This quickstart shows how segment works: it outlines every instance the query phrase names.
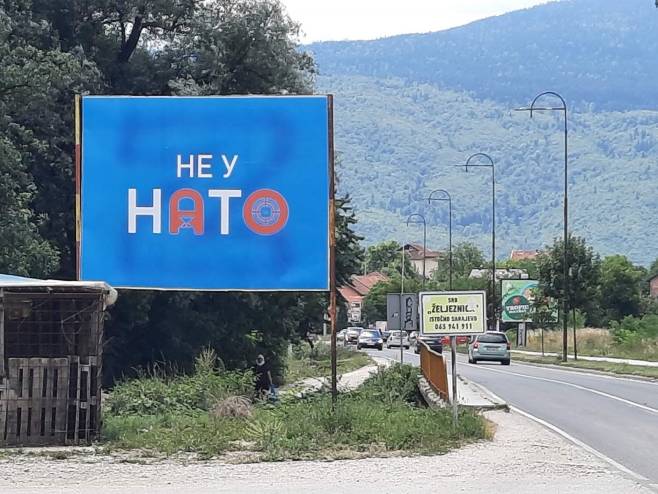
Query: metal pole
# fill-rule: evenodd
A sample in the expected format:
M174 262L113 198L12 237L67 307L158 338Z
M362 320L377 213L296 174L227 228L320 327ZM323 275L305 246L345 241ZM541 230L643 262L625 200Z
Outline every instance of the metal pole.
M496 191L495 186L495 168L492 164L491 171L492 169L492 308L493 312L492 316L492 330L498 330L497 312L498 304L496 297L496 246L495 242L496 236L496 226L495 205L496 207L495 195Z
M497 305L496 300L496 269L495 260L496 256L495 249L495 170L495 164L491 156L485 153L476 153L468 157L465 166L466 172L468 172L468 167L491 167L492 171L492 276L491 281L492 285L492 311L490 321L490 326L491 330L496 330L497 323L496 312ZM490 164L471 164L471 161L476 158L484 158L488 160Z
M329 259L330 275L330 305L329 309L331 324L331 381L332 411L337 401L337 321L336 271L336 255L335 208L335 194L334 151L333 128L333 96L329 95L327 100L328 108L329 150L329 197L330 201L329 210L330 219L329 223L330 233L329 231L330 247Z
M423 292L425 288L426 276L426 241L427 227L425 219L423 217L423 269L422 288Z
M574 355L574 360L578 360L577 344L577 340L576 329L577 331L576 322L576 311L575 307L573 308L572 308L573 330Z
M449 290L453 290L453 262L452 241L452 204L450 195L448 195L449 209Z
M456 427L458 423L458 411L457 376L456 363L457 359L456 354L456 336L450 336L451 346L451 356L452 378L452 382L453 400L452 404L453 416L453 422Z
M449 289L452 290L453 286L453 265L452 242L452 203L450 194L446 190L438 189L431 192L428 198L428 203L431 203L433 201L448 201L449 205ZM433 198L432 195L436 192L440 192L444 194L447 198Z
M400 363L403 364L403 336L402 301L404 290L405 263L405 257L404 246L403 244L402 249L401 283L401 287L399 301L399 312L400 328L399 326L400 334Z
M567 322L569 289L568 264L568 138L567 115L567 108L566 103L562 99L564 106L564 194L564 258L563 262L564 266L564 287L563 308L564 312L563 331L563 361L567 362L568 340L568 329Z
M568 354L568 324L567 319L568 311L569 287L568 244L569 240L568 233L568 110L566 102L560 94L552 91L547 91L536 96L529 108L525 108L517 109L517 111L529 111L532 119L533 111L562 111L564 114L564 203L563 207L564 221L564 241L563 270L564 282L563 305L562 309L563 317L563 351L562 360L566 363ZM535 108L535 104L537 100L546 95L554 96L562 102L562 107L553 107Z

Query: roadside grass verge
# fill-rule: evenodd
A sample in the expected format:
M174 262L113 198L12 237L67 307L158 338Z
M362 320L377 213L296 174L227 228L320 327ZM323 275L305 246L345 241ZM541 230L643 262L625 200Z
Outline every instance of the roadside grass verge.
M610 330L593 328L576 329L577 335L578 355L635 359L653 361L658 361L658 338L643 338L639 337L625 339L620 342ZM544 330L544 352L562 353L562 330ZM541 352L541 333L538 329L528 333L528 344L523 350ZM568 352L573 355L573 330L569 328ZM514 330L512 337L515 343L516 334Z
M329 376L331 372L330 346L324 342L318 342L313 350L306 344L293 345L286 359L286 369L284 375L285 384L291 384L309 377L322 377ZM373 363L372 359L366 354L347 347L337 346L337 373L342 374L353 371Z
M246 461L267 461L313 459L334 459L401 454L441 454L464 444L489 437L489 429L483 417L470 411L460 411L459 427L453 428L451 410L433 410L420 405L417 388L417 369L397 364L371 377L358 390L341 395L333 411L329 393L319 393L303 399L287 398L278 404L255 403L244 417L221 416L204 408L180 409L149 414L126 412L140 407L108 408L104 418L104 434L108 449L144 449L169 455L184 452L195 453L204 459L232 452L248 453ZM120 384L115 392L122 393Z
M562 362L560 358L552 357L531 356L515 353L512 356L512 361L519 361L540 364L547 364L573 368L594 370L616 374L632 376L638 376L658 379L658 368L654 367L647 367L624 364L604 362L599 362L580 360L573 360L571 359L566 362Z

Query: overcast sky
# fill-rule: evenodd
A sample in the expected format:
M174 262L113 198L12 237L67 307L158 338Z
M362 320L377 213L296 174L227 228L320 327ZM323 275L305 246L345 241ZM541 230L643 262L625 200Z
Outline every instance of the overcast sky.
M304 34L303 42L326 40L371 39L398 34L424 32L441 30L465 24L480 19L544 3L549 0L281 0L294 20L301 23Z

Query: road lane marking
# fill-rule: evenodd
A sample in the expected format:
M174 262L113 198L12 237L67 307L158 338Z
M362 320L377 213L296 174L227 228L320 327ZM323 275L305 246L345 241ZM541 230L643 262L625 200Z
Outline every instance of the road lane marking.
M578 368L557 368L551 364L545 364L547 365L529 363L512 360L512 367L523 367L535 369L543 369L555 372L560 372L572 375L578 375L599 378L618 381L626 381L638 384L658 386L658 381L647 380L623 376L616 376L598 373L587 372L586 370L581 370ZM463 359L457 359L462 363L467 363L467 356L464 354L457 354L463 356ZM450 361L449 355L443 357Z
M488 371L498 373L505 374L530 379L560 384L578 389L602 396L610 399L618 401L631 406L636 407L654 414L658 415L658 409L654 408L604 392L576 384L552 379L515 373L496 369L487 369ZM480 367L479 368L484 369L484 367Z
M556 433L576 445L584 449L588 452L619 470L639 481L647 485L649 479L633 471L583 442L577 439L558 427L548 422L518 408L514 406L509 406L512 411L532 420Z

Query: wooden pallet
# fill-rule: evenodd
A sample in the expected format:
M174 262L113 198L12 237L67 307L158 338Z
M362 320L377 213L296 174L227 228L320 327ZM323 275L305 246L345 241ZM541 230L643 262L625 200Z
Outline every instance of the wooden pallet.
M67 432L67 412L70 381L70 364L68 358L9 358L8 363L8 374L0 388L2 395L0 399L0 446L23 446L53 444L65 444Z

